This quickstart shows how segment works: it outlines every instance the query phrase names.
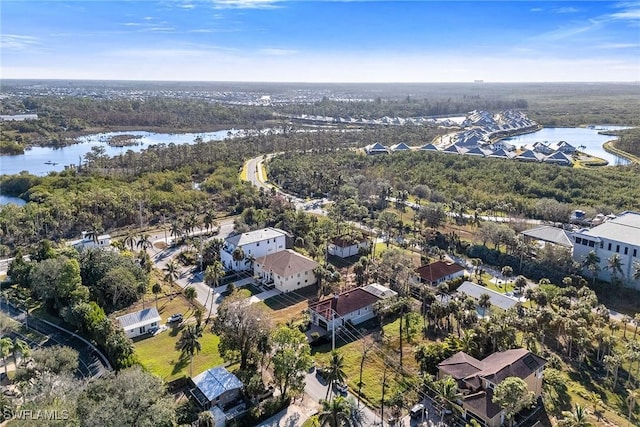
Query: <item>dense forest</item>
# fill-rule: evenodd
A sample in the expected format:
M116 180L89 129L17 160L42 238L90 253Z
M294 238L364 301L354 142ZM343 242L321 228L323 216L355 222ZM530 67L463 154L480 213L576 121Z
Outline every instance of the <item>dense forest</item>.
M499 159L487 159L438 153L418 152L396 153L392 155L368 156L352 151L338 152L286 153L271 160L268 165L270 178L288 190L301 196L355 197L364 201L382 194L387 189L392 188L391 196L399 192L406 192L423 199L439 202L460 199L465 201L468 208L485 210L507 203L518 213L530 217L540 216L536 207L541 199L550 199L578 208L592 208L608 213L627 209L640 208L640 175L638 166L628 167L609 167L596 170L567 168L550 165L524 163Z
M619 132L619 139L614 143L614 147L621 150L636 156L640 156L640 128L633 128L635 129L630 129Z

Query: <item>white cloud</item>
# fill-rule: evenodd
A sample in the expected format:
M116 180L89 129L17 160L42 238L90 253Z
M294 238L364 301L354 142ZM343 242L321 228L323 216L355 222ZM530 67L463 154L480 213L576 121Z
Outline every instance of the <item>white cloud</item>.
M580 9L573 7L560 7L553 9L554 14L555 13L561 14L570 13L576 13L580 11Z
M13 50L21 50L33 48L35 46L40 44L39 39L35 37L29 36L9 34L0 35L0 49Z
M214 8L219 9L267 9L280 7L276 4L282 1L280 0L213 0Z

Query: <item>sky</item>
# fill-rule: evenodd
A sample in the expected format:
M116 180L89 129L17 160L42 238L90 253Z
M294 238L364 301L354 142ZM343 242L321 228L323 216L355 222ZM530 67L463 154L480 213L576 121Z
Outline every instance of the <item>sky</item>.
M223 0L108 1L80 0L73 1L3 0L0 5L0 78L207 81L315 82L467 82L478 80L489 82L635 81L640 81L640 1L408 1L351 1Z

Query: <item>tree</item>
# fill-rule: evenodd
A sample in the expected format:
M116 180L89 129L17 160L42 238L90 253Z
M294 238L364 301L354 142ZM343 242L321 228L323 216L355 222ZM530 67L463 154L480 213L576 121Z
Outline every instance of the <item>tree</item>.
M50 372L54 374L59 375L63 373L72 374L78 369L79 363L78 352L70 347L64 346L53 346L51 347L44 347L34 350L31 355L31 359L33 362L33 370L40 373L45 372Z
M81 426L148 426L167 427L176 425L174 398L167 394L165 386L160 378L148 373L137 366L120 371L117 375L110 374L104 375L91 381L82 393L78 401L78 416L82 421Z
M514 282L514 288L518 290L520 293L525 288L527 284L527 280L525 276L521 275L517 276Z
M351 408L347 399L341 396L338 396L331 400L321 400L321 408L317 418L321 427L334 427L351 426L350 417L351 419Z
M151 236L147 233L140 233L138 237L138 242L136 243L136 247L141 249L145 251L149 249L153 246L151 240Z
M192 307L194 306L194 302L197 298L197 291L195 287L191 286L187 286L184 290L184 295L187 300Z
M270 318L258 304L250 304L248 300L233 294L223 300L218 308L216 317L213 323L213 331L220 336L219 350L221 355L227 360L233 360L240 359L240 370L246 370L250 361L257 355L258 346L262 338L270 336L272 328Z
M313 363L309 344L304 333L297 328L291 328L287 326L282 326L275 330L272 336L273 355L272 358L274 380L278 387L282 396L289 396L291 393L296 394L304 390L306 373Z
M2 357L5 373L6 376L7 374L7 362L6 358L11 352L13 343L10 337L4 337L0 339L0 357Z
M434 387L437 395L437 399L442 406L446 408L452 408L456 401L460 397L460 393L458 389L457 382L452 377L447 375L434 383ZM442 416L444 416L444 412L443 410Z
M590 427L593 425L589 421L589 415L586 409L578 403L577 403L572 411L561 411L564 419L559 422L559 426L564 427Z
M202 332L200 324L197 324L193 324L187 325L185 329L182 330L181 335L177 343L177 346L183 356L187 355L190 360L190 367L189 372L191 377L192 375L193 356L201 351L201 345L199 340L202 336Z
M152 293L154 294L155 298L156 311L157 309L158 311L158 295L162 292L162 288L160 284L156 282L152 287Z
M502 275L506 278L505 283L505 291L508 291L508 288L509 278L512 277L513 273L513 268L509 266L504 266L501 271Z
M640 389L627 389L627 396L626 401L628 408L628 420L630 424L631 422L631 417L637 402L640 397Z
M11 347L14 359L15 365L17 368L18 364L18 353L23 357L29 356L30 352L30 348L28 344L24 341L18 338L14 338L12 343L12 347Z
M334 383L345 383L346 375L343 369L344 365L344 358L337 350L332 350L330 357L327 375L325 376L328 381L328 386L326 394L325 399L328 397Z
M130 232L125 235L125 236L122 241L125 246L129 246L130 249L133 253L134 247L136 243L136 237L134 233Z
M636 261L633 266L634 271L633 269L632 278L635 280L640 280L640 261Z
M594 285L598 275L598 271L600 271L600 259L597 255L595 251L591 250L588 254L584 256L581 265L585 268L591 273L592 279L592 285Z
M486 309L490 308L491 304L490 299L491 301L491 297L488 293L484 293L480 295L478 303L479 307L482 308L482 317L485 317L486 311Z
M239 263L245 259L245 254L242 248L240 247L236 247L232 253L232 258L235 263L236 271L239 267Z
M495 387L492 401L504 409L506 418L512 424L514 416L523 409L530 407L535 403L535 394L527 389L527 385L520 377L508 377L503 380Z
M80 266L78 260L61 256L57 258L48 259L36 264L31 271L30 276L31 288L39 298L59 313L67 306L71 306L75 303L88 300L89 294L89 289L82 285L82 280L80 272Z
M624 276L622 268L624 265L619 254L615 253L608 258L607 263L606 269L610 271L613 277L613 282L616 283L619 275Z
M179 268L177 263L173 260L170 260L166 265L163 270L165 271L165 274L164 279L168 281L172 284L174 284L176 279L179 277Z

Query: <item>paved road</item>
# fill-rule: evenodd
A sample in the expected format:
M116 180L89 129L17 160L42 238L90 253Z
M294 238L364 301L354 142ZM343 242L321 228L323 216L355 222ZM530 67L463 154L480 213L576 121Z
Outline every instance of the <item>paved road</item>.
M31 317L27 319L25 313L3 301L0 305L0 311L1 311L20 323L25 324L30 328L47 336L47 340L42 345L45 347L59 345L66 345L78 351L79 355L79 365L77 375L87 378L99 376L111 369L103 361L101 357L93 347L70 333L47 324L35 318Z

